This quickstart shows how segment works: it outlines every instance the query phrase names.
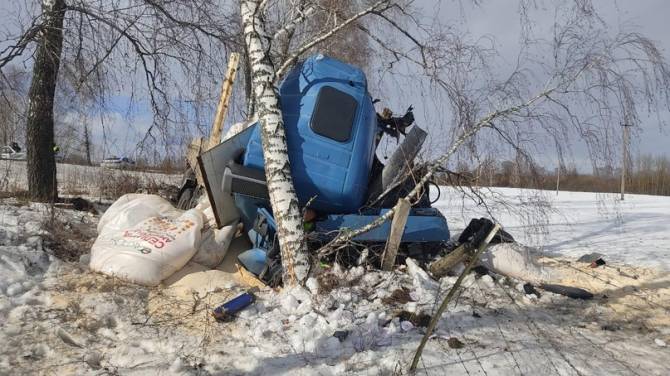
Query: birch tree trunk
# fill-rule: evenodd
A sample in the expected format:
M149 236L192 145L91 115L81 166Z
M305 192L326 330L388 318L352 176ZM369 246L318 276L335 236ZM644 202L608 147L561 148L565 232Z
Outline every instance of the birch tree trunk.
M302 219L297 197L293 184L289 162L285 131L280 107L278 91L274 84L276 74L270 58L268 48L264 47L262 41L266 38L262 4L261 0L243 0L241 4L241 14L252 79L252 88L255 101L255 112L260 122L262 143L264 154L265 173L273 212L278 229L278 237L283 268L283 280L285 287L303 282L306 278L309 270L309 262L304 235Z
M39 201L54 201L57 197L56 167L54 151L54 135L53 106L63 40L63 20L66 6L64 0L42 0L43 23L37 41L37 48L33 71L33 75L29 93L29 106L27 120L27 167L29 194L31 199Z

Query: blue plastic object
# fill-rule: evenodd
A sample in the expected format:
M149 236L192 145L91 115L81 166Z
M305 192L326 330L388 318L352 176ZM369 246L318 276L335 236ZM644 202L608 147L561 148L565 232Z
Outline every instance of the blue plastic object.
M230 321L234 319L236 314L248 306L252 304L255 300L255 296L250 292L246 292L214 309L213 314L216 319L222 321Z
M249 228L251 228L248 232L249 239L255 246L260 248L269 249L272 247L277 227L274 218L267 209L261 207L261 208L256 209L255 223ZM263 226L263 231L259 232L258 226Z
M436 208L421 208L419 209L412 209L407 220L401 242L421 243L438 242L445 242L449 240L450 234L446 220ZM344 228L355 229L362 227L370 223L389 210L387 208L362 214L328 215L326 219L316 222L316 232L323 234L333 233ZM380 226L365 233L361 234L354 238L355 241L366 242L383 242L387 241L391 226L391 222L387 221Z
M253 228L253 223L257 215L259 208L270 208L270 204L267 200L259 199L242 195L242 194L233 194L234 198L235 205L238 210L245 229Z
M362 206L366 197L369 176L375 152L375 137L378 130L375 111L367 87L365 75L360 69L323 55L317 55L309 58L294 68L286 77L280 86L281 104L294 183L301 206L314 197L311 207L318 211L330 213L353 213ZM256 126L247 146L244 158L245 167L264 169L263 154L259 127ZM349 114L342 110L338 114L338 102L320 103L327 94L340 99L350 109L353 99L355 111ZM320 104L322 116L329 116L319 124L325 124L330 128L319 131L314 117ZM351 120L351 130L346 132L347 125Z
M259 248L253 248L239 254L238 259L240 262L247 270L256 275L259 275L263 272L267 265L267 254L266 250Z
M255 212L256 214L253 225L248 232L248 236L254 247L239 254L237 258L240 263L248 270L252 273L258 276L264 272L267 266L267 253L272 249L276 231L276 225L273 217L265 208L257 208Z

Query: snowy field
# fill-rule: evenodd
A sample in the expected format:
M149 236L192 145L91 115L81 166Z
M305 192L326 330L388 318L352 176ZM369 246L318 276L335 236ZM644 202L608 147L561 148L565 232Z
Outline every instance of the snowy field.
M159 187L167 185L178 185L181 180L181 175L177 175L149 172L125 170L115 170L103 168L96 166L86 166L58 163L57 168L57 178L60 195L69 196L85 196L94 200L107 200L111 198L115 198L140 186L149 187ZM0 160L0 192L13 192L27 189L26 162L22 161Z
M231 323L217 323L208 315L212 308L249 288L228 261L213 271L192 263L156 288L139 287L88 271L86 253L79 262L65 263L53 257L52 234L62 229L80 234L95 226L99 217L88 213L57 209L53 214L48 206L3 201L0 210L0 375L33 374L207 375L278 374L305 375L404 375L424 331L420 313L430 315L457 278L445 277L436 282L411 261L388 273L359 267L341 271L337 266L308 281L306 288L278 292L262 288L256 303ZM444 314L424 352L417 375L670 375L670 278L667 258L670 254L670 198L628 195L622 204L612 197L586 193L556 193L497 189L485 198L491 213L517 240L540 247L539 262L552 274L552 282L586 288L596 295L592 301L575 300L540 290L539 295L523 293L523 282L493 274L467 277L455 301ZM462 200L457 192L445 189L436 205L446 214L455 235L474 216L485 215L484 207ZM608 265L594 269L574 259L590 252L601 252ZM232 249L226 258L236 257Z
M463 199L463 193L443 187L442 197L435 205L445 214L452 229L457 232L464 228L471 218L479 216L493 217L518 240L525 244L536 246L547 255L559 255L577 258L587 253L596 252L604 254L605 259L634 265L651 267L670 271L670 197L643 195L626 195L624 201L620 201L620 195L582 192L561 192L526 190L507 188L496 188L492 192L484 191L487 195L486 205L476 205L473 200Z

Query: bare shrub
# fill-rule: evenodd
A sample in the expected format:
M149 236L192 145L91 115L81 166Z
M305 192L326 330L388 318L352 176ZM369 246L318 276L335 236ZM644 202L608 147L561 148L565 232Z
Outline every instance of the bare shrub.
M115 199L125 194L138 192L142 186L140 179L137 175L128 173L120 173L116 174L108 171L102 171L101 175L103 178L98 181L99 194L101 198L110 199Z
M74 262L79 260L81 256L88 253L97 235L95 223L83 217L78 221L68 220L69 216L60 215L59 209L51 209L57 211L44 222L44 228L48 233L44 239L44 244L52 253L56 257L62 260L70 262Z
M77 196L87 194L88 190L86 189L87 183L87 179L86 175L83 170L75 168L69 168L64 171L64 177L60 175L60 185L59 190L64 194Z

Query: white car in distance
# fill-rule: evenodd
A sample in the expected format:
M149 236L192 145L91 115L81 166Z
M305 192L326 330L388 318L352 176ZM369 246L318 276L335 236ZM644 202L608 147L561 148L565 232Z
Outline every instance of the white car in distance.
M99 165L104 168L115 169L132 169L135 165L134 161L126 157L110 157L112 158L107 158L103 160Z
M0 146L0 159L7 160L18 160L22 161L26 160L26 153L22 151L18 145L9 145L5 146Z

